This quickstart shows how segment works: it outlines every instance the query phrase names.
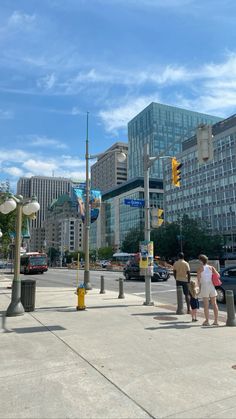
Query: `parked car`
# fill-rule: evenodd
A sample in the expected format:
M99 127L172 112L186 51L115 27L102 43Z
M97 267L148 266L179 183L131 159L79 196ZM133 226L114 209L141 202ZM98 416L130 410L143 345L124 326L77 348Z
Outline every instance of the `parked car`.
M1 260L0 261L0 269L3 269L7 267L7 261Z
M106 260L102 260L101 262L100 260L100 266L103 268L108 268L106 267L110 266L110 261Z
M140 271L139 264L137 263L131 263L129 262L124 268L124 269L123 273L126 279L127 280L131 279L131 278L143 280L145 276L141 275L140 276ZM161 267L154 263L154 274L152 277L152 281L166 281L170 278L170 274L169 270L163 267Z
M222 286L216 287L217 295L217 301L220 303L225 303L225 294L226 290L232 290L234 293L234 297L236 302L236 265L233 265L222 270L220 274L220 278L222 282Z

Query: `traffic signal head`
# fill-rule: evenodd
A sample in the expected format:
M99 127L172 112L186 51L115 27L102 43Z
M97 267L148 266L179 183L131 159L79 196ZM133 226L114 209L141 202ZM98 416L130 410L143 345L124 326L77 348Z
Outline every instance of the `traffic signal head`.
M158 226L161 226L163 224L164 220L164 210L159 208L158 211Z
M182 166L182 162L181 164L175 157L173 158L172 159L172 184L176 186L176 187L180 187L181 174L181 170L180 170Z

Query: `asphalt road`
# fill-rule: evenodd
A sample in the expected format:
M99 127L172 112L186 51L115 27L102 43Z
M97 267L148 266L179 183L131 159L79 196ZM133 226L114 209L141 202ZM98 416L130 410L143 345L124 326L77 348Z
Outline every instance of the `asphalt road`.
M37 287L43 286L44 287L54 287L52 286L70 287L74 286L76 289L77 279L77 274L76 270L70 270L66 268L58 269L54 269L50 268L47 273L34 275L21 276L22 279L35 279L37 282ZM157 303L168 304L172 304L176 305L176 287L174 279L172 275L167 282L152 282L151 286L152 300ZM124 279L122 272L112 272L104 270L102 271L90 271L90 280L92 287L100 289L100 278L103 274L105 281L105 289L115 291L119 292L119 285L118 281L120 276ZM130 280L128 281L124 281L124 293L134 294L143 297L145 300L145 281ZM83 278L84 270L79 270L79 282L83 282ZM227 307L223 304L219 304L219 310L225 312Z

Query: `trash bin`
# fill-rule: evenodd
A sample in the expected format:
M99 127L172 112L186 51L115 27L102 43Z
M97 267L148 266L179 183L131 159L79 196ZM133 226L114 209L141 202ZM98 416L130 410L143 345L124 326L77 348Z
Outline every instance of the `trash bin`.
M35 280L31 280L27 279L29 280L21 280L21 301L24 308L26 312L34 311L35 307L35 296L36 286L36 282Z

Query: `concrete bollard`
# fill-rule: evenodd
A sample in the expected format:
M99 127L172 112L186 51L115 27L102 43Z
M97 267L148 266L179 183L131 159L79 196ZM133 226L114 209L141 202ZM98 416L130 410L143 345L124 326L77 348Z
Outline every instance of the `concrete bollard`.
M123 278L119 278L119 293L118 297L119 299L123 299L125 298L124 293L124 288L123 286L124 282Z
M226 301L227 313L227 317L226 326L236 326L235 310L234 299L234 294L232 290L226 290Z
M180 315L184 314L183 301L183 290L182 286L177 286L176 290L177 292L177 309L176 314Z
M105 287L104 276L103 275L100 277L101 281L100 290L100 294L105 294Z

